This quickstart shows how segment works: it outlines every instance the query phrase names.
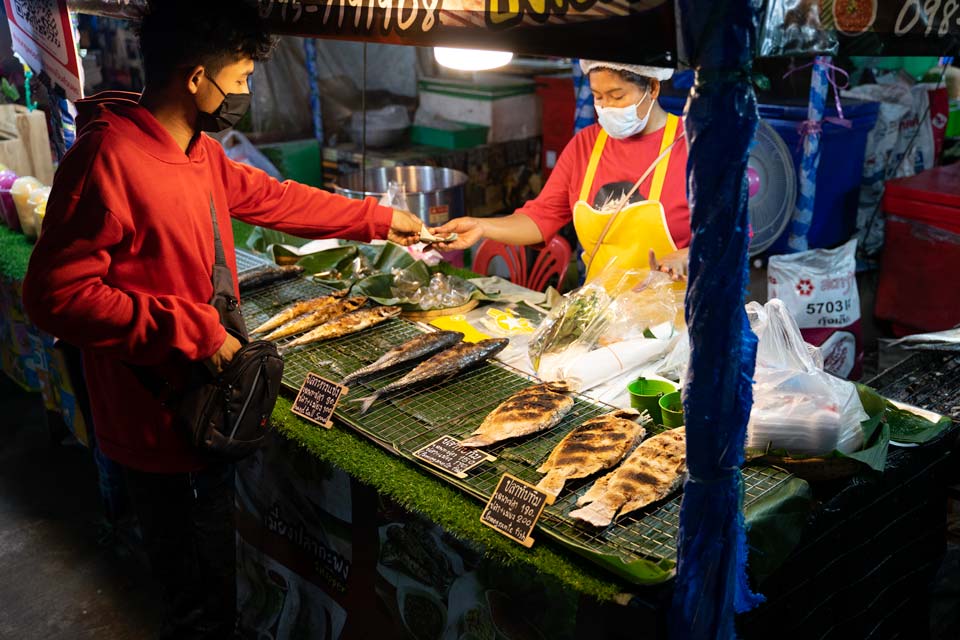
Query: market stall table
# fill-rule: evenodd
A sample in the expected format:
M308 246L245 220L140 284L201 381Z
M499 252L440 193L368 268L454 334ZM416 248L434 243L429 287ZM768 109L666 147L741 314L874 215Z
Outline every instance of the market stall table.
M558 583L566 591L610 602L630 603L651 612L652 630L661 624L663 588L638 586L637 582L655 582L668 578L675 556L676 518L680 497L635 517L623 531L640 527L645 533L632 541L615 527L596 537L565 523L560 509L548 509L541 529L544 540L528 551L479 524L480 505L505 470L536 482L528 470L549 452L562 430L545 446L536 439L504 450L493 449L500 461L485 472L479 471L469 481L437 480L430 476L446 477L427 466L413 467L411 451L443 434L464 435L473 423L512 391L528 383L520 374L499 366L487 366L436 392L419 393L374 412L366 422L348 402L338 409L339 425L333 430L320 429L290 414L288 401L282 399L275 415L282 436L413 512L423 515L431 526L474 547L479 546L500 564L524 566ZM810 516L811 526L804 527L810 507L805 490L780 471L745 468L747 491L745 502L748 521L752 523L752 561L763 584L768 584L774 597L780 588L778 566L793 541L822 539L826 520L822 514ZM377 329L289 355L284 384L293 392L310 370L336 380L418 331L412 324L397 319ZM245 311L249 321L259 322L295 297L318 295L324 290L304 281L285 283L247 296ZM883 487L902 478L892 473L877 480L866 475L847 485L865 487L856 495L865 505L848 504L845 510L870 509L881 517L890 516L891 502L884 499ZM919 451L906 454L905 473L915 473L921 464L920 482L937 484L943 480L927 473ZM929 540L936 537L938 514L931 501L921 501ZM943 439L920 450L941 466L946 458ZM878 539L857 557L868 563L889 546ZM844 526L855 532L861 526L858 519L836 514L829 527ZM825 547L815 547L790 570L811 569L810 554L824 554ZM618 555L644 568L638 575L610 560ZM589 399L582 399L573 420L580 421L592 414ZM748 620L768 622L761 614L778 609L778 597ZM807 579L836 580L836 574L813 571ZM929 566L936 566L936 549L924 556ZM584 563L576 552L599 562L599 567ZM371 390L386 383L391 376L372 382ZM823 624L824 616L809 617L810 624ZM389 521L372 517L382 527L391 527ZM776 557L777 542L789 542ZM831 564L831 556L820 556L821 564ZM772 484L755 481L765 473ZM661 562L647 563L643 558L658 557ZM576 553L563 553L554 542ZM753 629L770 629L753 621ZM912 583L911 594L922 594Z

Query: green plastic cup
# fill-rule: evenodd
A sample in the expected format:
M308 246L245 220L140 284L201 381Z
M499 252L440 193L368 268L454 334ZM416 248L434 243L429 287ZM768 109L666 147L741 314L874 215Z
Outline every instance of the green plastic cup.
M672 428L682 426L685 424L682 402L682 396L681 391L674 391L659 398L659 406L662 416L662 425Z
M662 417L659 402L661 397L676 390L676 386L669 382L649 379L641 377L628 384L628 389L630 396L631 406L640 411L646 410L655 424L661 424Z

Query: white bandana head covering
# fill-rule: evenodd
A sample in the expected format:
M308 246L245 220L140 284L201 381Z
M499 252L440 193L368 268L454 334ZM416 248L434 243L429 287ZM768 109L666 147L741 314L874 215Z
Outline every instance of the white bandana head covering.
M627 71L644 77L653 78L662 81L666 80L672 77L675 70L668 68L649 66L592 60L586 60L582 59L578 62L582 71L586 76L593 70L601 68L607 69Z

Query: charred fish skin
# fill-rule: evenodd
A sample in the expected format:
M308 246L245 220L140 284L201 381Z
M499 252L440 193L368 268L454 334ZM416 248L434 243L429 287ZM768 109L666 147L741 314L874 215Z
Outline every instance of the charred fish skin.
M367 301L367 297L355 297L344 300L334 299L327 305L320 309L299 316L275 330L262 339L271 341L276 340L309 330L343 315L361 308Z
M268 265L269 266L259 267L253 270L243 274L238 277L238 288L243 292L279 281L296 277L303 273L305 269L301 266L295 265L278 266Z
M261 325L251 331L251 335L270 331L288 323L298 317L307 313L318 311L336 302L338 297L332 295L301 301L296 303L288 307L270 318Z
M647 431L634 421L641 415L636 410L618 410L589 420L571 431L553 450L547 460L537 471L546 474L537 485L538 488L557 497L568 480L587 477L601 470L608 469L622 461L644 436Z
M461 442L461 446L470 447L486 446L498 442L550 429L560 423L573 407L574 401L570 394L573 390L564 382L549 382L531 386L517 392L504 401L488 415L470 437Z
M423 362L401 378L382 388L369 397L356 399L362 403L360 414L364 415L376 401L406 388L449 377L475 366L495 356L509 344L509 340L505 338L487 339L476 343L460 342Z
M351 373L342 380L342 384L346 386L362 378L391 369L406 363L429 357L462 341L464 334L460 332L446 331L439 331L420 335L388 351L375 361Z
M338 317L319 326L307 333L297 338L283 347L284 351L311 343L353 334L386 321L400 315L401 308L393 306L384 306L358 310Z
M617 516L622 516L664 498L679 487L685 475L685 430L681 427L657 435L645 441L615 470L600 479L577 501L577 505L587 505L568 514L572 517L598 527L608 526Z

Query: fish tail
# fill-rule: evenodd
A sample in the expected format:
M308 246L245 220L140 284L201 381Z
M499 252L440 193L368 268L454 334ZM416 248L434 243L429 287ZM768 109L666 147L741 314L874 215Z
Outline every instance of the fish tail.
M586 522L597 527L604 527L610 524L613 520L617 509L608 505L602 501L596 501L582 508L570 512L569 517Z
M536 486L539 489L554 496L554 497L558 496L566 481L566 477L561 473L557 471L550 471L540 481Z
M350 400L356 403L360 403L360 415L364 415L380 397L379 393L375 393L369 396L353 399Z

